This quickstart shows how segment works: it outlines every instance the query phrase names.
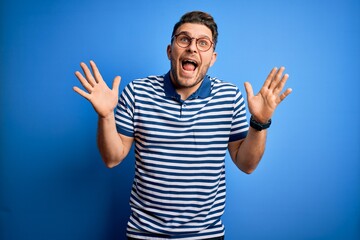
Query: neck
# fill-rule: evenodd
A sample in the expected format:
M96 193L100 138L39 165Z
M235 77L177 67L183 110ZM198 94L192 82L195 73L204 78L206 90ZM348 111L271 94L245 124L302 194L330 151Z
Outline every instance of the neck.
M178 80L174 78L173 74L170 70L170 79L177 93L180 95L181 99L181 100L185 100L195 92L200 86L203 80L203 78L199 81L197 81L194 85L186 86L182 86L180 85Z

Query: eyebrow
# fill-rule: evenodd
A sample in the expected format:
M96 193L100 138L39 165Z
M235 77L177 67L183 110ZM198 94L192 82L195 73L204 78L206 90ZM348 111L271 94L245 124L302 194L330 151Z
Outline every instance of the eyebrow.
M189 36L190 38L191 36L189 35L192 35L188 32L186 31L182 31L180 32L174 35L176 35L185 34ZM197 38L208 38L210 40L212 39L208 36L204 34L205 35L201 35Z

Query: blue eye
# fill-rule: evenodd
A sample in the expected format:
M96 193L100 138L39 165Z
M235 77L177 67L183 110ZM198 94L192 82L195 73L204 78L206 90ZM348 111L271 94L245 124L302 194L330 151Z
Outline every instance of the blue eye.
M210 46L210 44L209 40L205 39L199 39L198 41L198 45L201 47L207 47L209 44Z
M186 36L179 36L179 41L183 43L189 43L190 42L190 38Z

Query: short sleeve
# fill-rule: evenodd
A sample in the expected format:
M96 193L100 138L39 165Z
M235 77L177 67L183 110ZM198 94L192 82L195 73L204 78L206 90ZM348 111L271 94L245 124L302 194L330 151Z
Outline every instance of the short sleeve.
M249 127L246 118L246 107L244 99L239 89L237 88L236 87L236 92L234 100L234 105L233 116L230 135L229 142L240 140L245 138L247 135Z
M115 113L115 119L117 131L122 134L129 137L133 137L134 133L134 118L133 120L134 112L134 86L133 82L130 82L124 89L122 93L119 98Z

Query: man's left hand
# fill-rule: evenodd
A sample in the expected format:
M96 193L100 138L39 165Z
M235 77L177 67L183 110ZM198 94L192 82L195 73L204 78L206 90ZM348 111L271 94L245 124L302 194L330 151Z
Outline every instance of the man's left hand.
M265 123L269 121L278 105L292 92L291 88L286 89L283 93L282 91L289 77L288 73L283 75L285 68L281 67L280 69L274 68L271 71L257 95L254 95L253 90L251 85L248 81L244 84L247 95L248 107L250 112L255 120L261 123Z

